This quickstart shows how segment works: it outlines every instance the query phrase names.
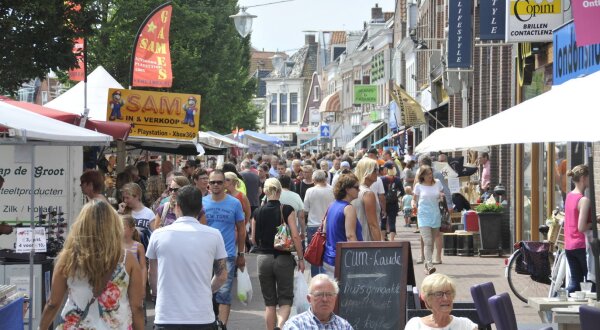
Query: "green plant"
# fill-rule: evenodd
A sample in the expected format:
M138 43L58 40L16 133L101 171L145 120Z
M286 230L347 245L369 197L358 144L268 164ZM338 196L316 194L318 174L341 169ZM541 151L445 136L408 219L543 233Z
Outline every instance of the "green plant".
M497 203L495 204L487 204L483 203L485 204L481 204L476 207L476 211L479 213L490 213L488 212L497 213L501 213L503 210L503 206Z

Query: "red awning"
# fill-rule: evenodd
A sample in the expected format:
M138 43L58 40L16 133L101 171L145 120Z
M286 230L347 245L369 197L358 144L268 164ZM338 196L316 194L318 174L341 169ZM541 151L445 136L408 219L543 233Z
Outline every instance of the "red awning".
M53 109L32 103L17 101L0 96L0 102L4 102L23 109L60 121L75 125L79 125L81 117L79 115L65 112ZM88 129L112 136L116 140L126 140L131 128L129 124L117 122L106 122L88 119L84 128Z

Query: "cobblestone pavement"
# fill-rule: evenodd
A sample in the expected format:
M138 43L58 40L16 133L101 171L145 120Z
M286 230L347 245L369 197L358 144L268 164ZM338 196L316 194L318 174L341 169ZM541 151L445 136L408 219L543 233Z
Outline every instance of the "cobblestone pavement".
M475 284L489 281L493 282L497 292L510 292L507 280L504 276L504 257L472 257L442 256L442 265L436 265L437 272L448 275L455 280L457 287L457 294L456 301L472 301L470 294L470 287ZM244 306L235 299L234 300L228 326L229 330L260 330L265 329L263 317L264 307L257 275L256 255L247 255L246 260L253 286L254 294L253 299L248 306ZM524 326L528 328L541 328L540 320L536 312L511 294L513 305L520 328ZM415 228L409 228L399 227L396 240L408 241L411 243L413 259L419 255L419 234L414 233ZM414 264L417 284L419 286L425 276L423 265ZM149 304L148 309L148 324L145 329L152 329L152 324L154 312L153 305ZM307 266L306 276L308 280L309 268ZM536 324L539 326L525 326Z

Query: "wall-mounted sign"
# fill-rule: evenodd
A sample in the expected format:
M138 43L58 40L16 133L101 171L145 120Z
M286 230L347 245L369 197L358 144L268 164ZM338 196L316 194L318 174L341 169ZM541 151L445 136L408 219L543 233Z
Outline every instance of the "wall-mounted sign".
M354 95L353 104L377 104L377 85L354 85Z
M553 40L553 85L559 85L569 80L583 75L592 73L600 70L600 41L596 44L584 46L580 46L576 39L575 23L571 22L553 31Z
M497 0L481 0L479 5L480 11L479 10L480 16L480 40L505 40L506 8L505 1Z
M107 121L113 121L129 123L133 125L129 137L142 137L187 140L195 138L199 129L199 120L201 96L196 94L188 94L156 92L122 89L109 89L107 104Z
M573 17L575 21L575 26L577 45L582 46L596 44L600 43L600 33L598 33L600 26L600 0L571 0L572 6Z
M473 33L472 24L472 14L473 4L472 0L455 0L449 2L449 20L447 69L470 69L472 65Z
M563 14L562 2L566 0L510 0L506 2L506 42L548 42L552 41L552 30L563 24L564 19Z

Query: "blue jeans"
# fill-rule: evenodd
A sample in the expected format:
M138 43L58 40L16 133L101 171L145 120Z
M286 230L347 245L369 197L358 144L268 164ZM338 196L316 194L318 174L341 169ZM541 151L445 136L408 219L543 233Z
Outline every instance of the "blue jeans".
M580 248L582 249L565 250L565 254L569 266L570 274L570 282L567 290L569 293L581 290L580 286L580 282L583 282L584 278L587 274L586 248Z
M319 274L324 273L325 273L323 266L317 266L311 265L311 277L313 277ZM308 242L309 242L317 231L319 227L315 227L309 226L307 228L307 238Z
M233 282L236 270L236 257L228 257L226 263L228 275L226 282L223 285L215 294L215 301L219 304L227 305L231 305L232 295L232 290Z

